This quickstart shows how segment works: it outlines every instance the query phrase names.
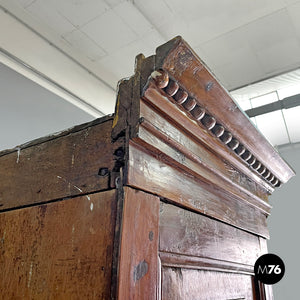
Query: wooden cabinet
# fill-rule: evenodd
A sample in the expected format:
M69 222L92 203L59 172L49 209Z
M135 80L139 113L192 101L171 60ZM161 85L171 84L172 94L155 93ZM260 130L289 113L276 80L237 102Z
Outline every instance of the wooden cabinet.
M267 252L266 241L269 237L265 221L271 210L267 197L277 188L295 174L252 124L193 51L181 38L177 37L156 49L156 54L147 58L137 55L135 75L119 83L115 114L101 118L54 135L33 141L11 150L1 151L0 159L0 299L252 299L272 299L272 289L256 281L253 275L253 266L259 256Z

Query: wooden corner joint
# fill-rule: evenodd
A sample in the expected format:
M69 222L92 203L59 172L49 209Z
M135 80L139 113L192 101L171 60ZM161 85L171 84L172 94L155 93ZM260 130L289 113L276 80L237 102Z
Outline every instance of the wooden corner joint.
M247 163L249 167L261 176L266 181L274 187L278 187L282 184L279 179L274 176L274 175L236 138L213 116L203 108L195 98L190 95L173 79L169 75L165 70L161 69L151 72L151 79L155 82L156 86L164 92L169 98L171 97L178 106L191 118L197 122L199 126L203 126L214 136L218 138L237 156Z

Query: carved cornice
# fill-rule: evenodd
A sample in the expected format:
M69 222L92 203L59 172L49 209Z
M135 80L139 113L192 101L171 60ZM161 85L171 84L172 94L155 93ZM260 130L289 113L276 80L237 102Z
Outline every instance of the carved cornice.
M173 100L173 102L200 126L205 128L211 134L218 139L225 145L238 157L248 165L251 169L262 177L269 184L274 187L278 187L282 184L280 180L261 162L219 121L208 111L201 106L195 97L191 95L172 78L165 70L159 69L152 72L151 77L154 81L156 85L161 91L165 93L168 98ZM210 89L210 85L206 85L206 90Z

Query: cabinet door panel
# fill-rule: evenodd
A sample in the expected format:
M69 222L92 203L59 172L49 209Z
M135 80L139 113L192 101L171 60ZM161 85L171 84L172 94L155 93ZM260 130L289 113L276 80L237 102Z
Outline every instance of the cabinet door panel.
M162 300L172 299L177 300L220 300L239 300L243 299L248 300L256 299L254 289L253 277L249 275L231 273L210 271L179 268L162 267Z
M248 266L253 266L261 251L259 241L257 236L197 213L185 210L176 206L164 203L161 203L160 214L160 251L170 253L199 257L203 257L241 264L243 267Z

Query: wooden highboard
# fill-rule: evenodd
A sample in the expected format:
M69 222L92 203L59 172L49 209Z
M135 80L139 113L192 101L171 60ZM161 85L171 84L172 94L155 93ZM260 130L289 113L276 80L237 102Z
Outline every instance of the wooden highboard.
M29 142L13 149L0 152L0 299L237 299L273 299L271 287L258 282L254 276L253 266L257 258L267 252L268 229L265 223L271 208L268 202L268 196L293 176L293 171L254 126L187 43L181 37L177 37L156 49L156 54L146 58L142 55L137 55L134 76L119 82L115 113L57 134Z

